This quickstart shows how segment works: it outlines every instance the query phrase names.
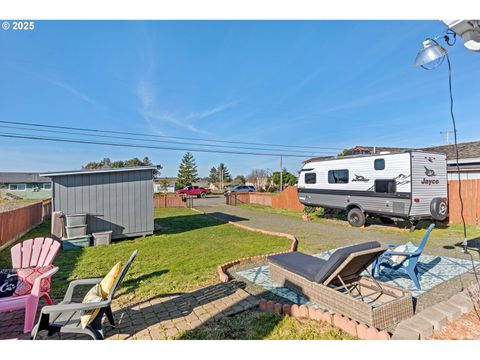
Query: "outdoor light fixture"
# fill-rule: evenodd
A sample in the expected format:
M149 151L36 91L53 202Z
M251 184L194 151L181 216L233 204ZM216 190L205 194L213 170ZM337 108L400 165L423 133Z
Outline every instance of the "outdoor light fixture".
M446 49L440 45L438 43L435 39L426 39L423 43L423 48L419 51L415 60L415 66L420 66L427 70L432 70L436 68L442 64L444 60L446 55L448 54Z
M415 65L423 68L427 70L432 70L440 66L447 57L448 69L449 92L450 98L450 111L453 127L455 152L456 154L456 163L459 185L459 196L464 238L461 244L463 248L463 253L468 253L468 246L466 225L463 213L463 204L461 188L461 177L459 163L459 155L457 143L457 134L456 123L453 108L452 80L451 73L451 64L447 50L438 43L440 36L435 38L427 38L423 43L423 48L419 51L415 60ZM478 20L456 20L452 21L444 20L444 22L449 28L442 37L447 45L452 46L456 43L457 34L463 38L465 47L470 50L476 51L480 51L480 29ZM454 37L452 42L450 36Z
M473 51L478 52L480 51L480 20L442 20L443 23L449 27L449 29L462 38L464 42L464 46L469 50Z

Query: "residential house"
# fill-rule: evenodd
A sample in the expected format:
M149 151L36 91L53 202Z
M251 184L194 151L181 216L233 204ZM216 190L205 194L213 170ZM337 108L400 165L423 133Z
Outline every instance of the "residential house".
M52 184L50 178L40 176L39 173L27 172L0 172L0 192L2 197L18 197L26 199L44 199L52 197Z
M153 184L154 189L154 193L160 193L164 192L171 193L175 192L175 186L177 178L171 177L165 177L161 178L155 178ZM164 182L168 182L168 184L166 188L164 187Z

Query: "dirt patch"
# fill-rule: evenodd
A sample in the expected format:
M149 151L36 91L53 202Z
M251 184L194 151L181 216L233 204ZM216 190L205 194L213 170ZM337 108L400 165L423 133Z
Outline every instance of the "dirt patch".
M466 314L462 315L460 318L452 322L450 322L444 327L440 330L435 331L429 339L436 340L480 340L480 313L478 309Z

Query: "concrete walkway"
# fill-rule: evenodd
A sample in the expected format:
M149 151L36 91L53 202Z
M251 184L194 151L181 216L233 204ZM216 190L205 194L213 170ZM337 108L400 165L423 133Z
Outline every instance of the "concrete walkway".
M229 282L212 285L192 292L170 296L161 296L135 304L127 305L121 305L118 301L114 301L112 308L117 327L113 329L106 320L103 325L106 339L120 340L125 339L139 339L148 340L175 339L181 337L182 333L200 326L208 321L212 321L244 311L258 305L258 300L237 286L236 282ZM0 339L30 339L30 334L23 334L24 310L19 310L6 313L0 313ZM61 335L61 339L91 339L85 336ZM58 334L48 338L44 332L39 334L39 339L48 339L59 340ZM45 305L42 299L39 309Z

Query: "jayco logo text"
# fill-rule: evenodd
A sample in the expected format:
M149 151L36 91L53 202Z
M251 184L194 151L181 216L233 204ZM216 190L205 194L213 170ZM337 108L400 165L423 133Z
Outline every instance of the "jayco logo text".
M421 182L421 184L431 185L434 184L439 184L439 180L431 179L422 178L424 179Z

